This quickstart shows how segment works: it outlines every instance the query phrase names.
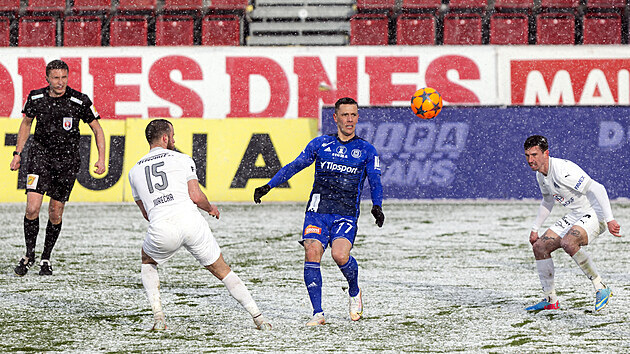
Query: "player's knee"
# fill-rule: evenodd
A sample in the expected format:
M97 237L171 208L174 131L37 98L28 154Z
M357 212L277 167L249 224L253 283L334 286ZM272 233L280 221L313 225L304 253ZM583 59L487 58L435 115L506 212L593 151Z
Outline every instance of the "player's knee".
M339 250L333 249L331 251L331 255L336 264L340 266L343 265L347 263L349 259L349 254L343 250Z
M537 240L532 246L533 251L535 255L540 255L538 256L547 255L554 251L549 247L548 243Z
M28 204L25 213L25 215L27 219L32 220L36 219L39 215L39 213L40 209L38 207L28 206Z
M561 241L560 245L564 251L570 255L576 254L575 253L579 250L580 246L580 245L577 239L573 237L567 237L565 236Z

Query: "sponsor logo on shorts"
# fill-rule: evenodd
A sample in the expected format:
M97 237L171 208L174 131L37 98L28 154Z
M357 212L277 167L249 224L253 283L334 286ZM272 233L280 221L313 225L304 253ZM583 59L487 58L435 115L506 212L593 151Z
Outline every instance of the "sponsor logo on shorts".
M39 175L32 174L28 174L27 177L26 185L26 189L31 189L33 190L37 188L38 181L39 177Z
M72 126L73 117L64 117L63 120L63 128L67 131L71 130Z
M305 228L304 232L304 235L309 234L316 234L321 235L321 228L313 225L309 225Z

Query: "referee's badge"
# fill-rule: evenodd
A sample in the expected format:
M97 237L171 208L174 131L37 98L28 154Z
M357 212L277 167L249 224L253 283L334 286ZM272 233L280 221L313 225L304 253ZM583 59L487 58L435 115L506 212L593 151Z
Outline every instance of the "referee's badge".
M63 128L67 131L69 131L72 127L73 118L71 117L64 117L63 120Z

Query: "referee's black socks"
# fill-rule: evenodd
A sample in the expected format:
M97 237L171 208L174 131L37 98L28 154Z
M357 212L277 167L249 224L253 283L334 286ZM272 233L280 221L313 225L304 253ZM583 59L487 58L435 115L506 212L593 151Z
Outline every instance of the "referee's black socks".
M24 230L26 249L26 256L30 260L34 260L35 254L35 249L37 237L39 230L39 217L33 220L30 220L24 217Z
M43 251L41 257L42 260L49 260L54 246L60 233L62 225L61 221L58 225L52 224L49 219L46 230L45 242Z

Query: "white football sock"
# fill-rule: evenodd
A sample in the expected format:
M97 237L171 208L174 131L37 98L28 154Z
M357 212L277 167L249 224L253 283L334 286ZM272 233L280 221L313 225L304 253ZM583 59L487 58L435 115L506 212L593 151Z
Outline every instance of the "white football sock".
M572 256L574 260L582 270L585 275L591 280L596 291L605 288L590 257L583 249L581 249Z
M539 276L543 291L545 295L550 303L555 303L557 300L557 296L555 290L555 286L554 279L555 269L554 264L552 258L547 258L549 259L536 260L536 264L538 271Z
M233 297L254 317L258 317L261 313L258 308L254 300L245 285L238 276L232 270L222 281L231 295Z
M147 296L152 308L155 317L164 316L163 312L160 298L159 285L159 278L157 269L157 265L153 264L142 264L141 271L141 276L143 285L146 291Z

